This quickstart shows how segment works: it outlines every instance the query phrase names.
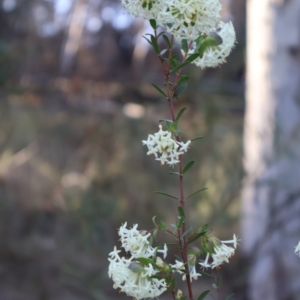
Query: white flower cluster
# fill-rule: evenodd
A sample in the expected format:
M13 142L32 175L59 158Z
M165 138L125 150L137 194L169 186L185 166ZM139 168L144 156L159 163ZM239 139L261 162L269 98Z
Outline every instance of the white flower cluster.
M162 130L162 126L159 124L159 131L153 135L148 135L148 139L142 141L143 145L146 145L148 148L147 156L152 154L155 156L156 160L160 161L162 165L167 164L173 166L179 162L179 156L183 154L187 151L191 141L183 142L179 142L173 139L171 132Z
M224 263L229 263L229 258L233 256L239 240L237 238L235 234L234 234L232 240L224 241L220 241L220 245L214 247L214 252L211 256L208 252L205 261L200 262L199 264L204 268L213 268L211 269L218 267ZM209 263L209 259L210 255L212 259L212 263ZM233 244L233 247L228 246L225 244L231 244L229 243Z
M162 252L166 257L167 251L167 246L165 245L163 250L157 250L157 248L153 248L148 241L150 234L145 231L138 231L137 229L138 225L134 225L134 227L130 229L126 229L127 223L119 228L119 234L122 245L126 252L128 252L132 255L128 258L119 256L120 251L115 246L113 251L109 255L109 266L108 275L114 282L114 289L118 288L129 296L133 297L137 300L147 298L155 298L162 294L167 289L167 285L165 279L150 278L160 272L155 267L155 266L150 263L144 266L139 264L136 260L136 258L150 258L155 256L157 252Z
M175 264L170 264L171 268L172 266L173 272L175 272L181 274L183 274L182 279L184 281L186 280L186 276L184 264L183 262L176 260L175 259ZM189 269L190 281L195 280L197 280L199 276L203 276L202 275L196 272L196 267L195 265L193 266L189 266Z
M229 55L235 43L235 32L232 23L222 23L220 13L222 7L219 0L121 0L126 9L132 14L137 17L141 17L147 19L154 19L178 40L196 41L200 36L205 37L211 32L217 33L222 38L222 43L218 46L211 46L207 48L202 57L193 62L198 66L202 68L211 67L215 67L225 62L225 58ZM197 50L195 46L187 53L192 54Z
M235 31L233 26L231 22L226 23L220 22L218 26L217 34L222 38L222 44L213 47L209 47L204 53L202 57L197 58L193 63L202 68L211 67L216 67L226 61L226 57L230 54L232 48L235 42ZM188 53L195 54L195 48Z
M299 242L295 248L295 254L299 256L300 258L300 240Z

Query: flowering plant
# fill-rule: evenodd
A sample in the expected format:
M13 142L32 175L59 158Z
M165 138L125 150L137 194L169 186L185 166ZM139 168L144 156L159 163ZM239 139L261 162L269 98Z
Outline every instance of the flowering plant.
M168 227L162 220L158 222L153 217L154 229L148 230L138 230L137 224L128 229L125 222L119 229L120 240L125 256L116 247L109 255L109 276L114 282L114 288L118 289L137 300L148 298L156 298L166 291L170 292L174 300L195 299L191 283L210 271L218 296L220 300L219 280L215 275L215 269L219 269L222 264L227 263L233 255L238 244L238 239L234 233L232 240L222 241L208 234L208 225L203 225L197 230L187 229L187 217L185 213L185 203L186 199L204 190L203 188L186 197L184 191L184 176L193 165L195 161L190 161L184 167L183 157L191 145L197 138L183 142L179 125L180 119L186 108L181 108L176 115L172 103L186 89L189 77L182 74L182 68L188 64L193 63L201 68L214 67L224 63L235 43L235 32L231 22L227 23L222 22L220 15L221 5L219 0L121 0L127 11L137 17L141 17L149 20L154 33L147 34L145 38L153 48L159 59L164 76L164 82L163 87L153 83L153 87L166 99L169 107L171 119L164 119L165 131L160 123L158 132L148 135L148 139L141 141L148 149L147 155L153 155L162 165L177 166L179 171L170 173L178 176L179 192L178 197L162 192L156 192L178 200L178 218L176 222ZM174 239L173 245L177 245L179 254L175 259L167 259L168 247L172 244L154 245L158 232L166 233ZM176 287L176 272L186 284L187 295ZM203 299L211 292L208 290L201 293L197 300ZM181 47L182 58L180 59L174 48ZM161 49L160 45L162 40L167 47Z

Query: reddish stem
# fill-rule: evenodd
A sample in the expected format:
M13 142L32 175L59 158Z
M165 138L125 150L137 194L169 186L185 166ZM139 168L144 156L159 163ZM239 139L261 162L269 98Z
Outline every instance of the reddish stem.
M168 59L166 66L165 67L165 62L159 54L159 57L164 75L164 81L167 97L168 102L171 116L173 123L175 120L175 116L173 102L173 96L176 92L177 83L180 77L181 69L177 72L174 80L172 90L170 89L169 82L171 66L170 60L172 56L173 52L172 46L174 42L174 38L175 37L171 36L171 47L169 48ZM186 225L184 220L181 230L182 231L178 230L178 239L181 255L184 263L186 275L187 289L188 289L189 299L193 300L193 295L188 264L188 260L187 253L188 244L185 236L183 237L183 241L181 241L181 236L185 233L186 229ZM185 202L184 193L183 176L182 172L183 168L182 155L179 155L179 195L180 193L179 202L181 207L184 211ZM188 54L186 53L183 58L182 63L184 63L186 59ZM157 32L158 31L154 30L155 37L157 40ZM180 142L179 136L176 136L176 141ZM191 47L192 43L188 46Z

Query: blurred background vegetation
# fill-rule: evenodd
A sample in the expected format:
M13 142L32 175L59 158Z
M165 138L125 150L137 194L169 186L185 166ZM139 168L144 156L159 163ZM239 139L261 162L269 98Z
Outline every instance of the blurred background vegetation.
M177 179L167 174L171 170L146 155L146 150L141 142L150 133L157 131L158 121L169 116L167 105L151 87L150 82L161 83L162 77L157 59L140 36L150 28L141 20L133 20L117 1L109 0L1 0L0 17L0 150L0 300L41 300L126 299L124 295L118 295L107 275L107 255L117 243L117 228L126 220L130 225L138 223L140 228L152 228L152 217L156 215L167 223L174 223L176 203L152 192L157 190L177 194ZM176 110L187 104L188 108L180 125L186 140L201 135L205 138L193 144L185 159L196 159L197 163L189 173L185 184L187 195L205 186L209 189L190 199L188 209L191 222L198 226L208 223L214 235L227 239L238 232L239 212L239 196L242 174L242 131L244 108L245 9L243 0L224 1L223 18L234 22L238 42L227 63L219 68L202 71L193 65L185 70L192 78L189 87L176 104ZM232 292L236 293L235 299L243 299L244 279L241 270L237 278L237 268L242 269L237 255L230 266L222 267L224 296ZM199 280L199 290L205 288Z

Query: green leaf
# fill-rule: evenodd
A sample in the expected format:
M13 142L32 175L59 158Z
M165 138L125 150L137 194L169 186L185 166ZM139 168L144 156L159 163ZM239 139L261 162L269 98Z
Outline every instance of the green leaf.
M150 19L150 24L151 26L154 30L157 29L157 24L155 19Z
M155 221L156 217L155 215L152 219L152 221L157 228L158 226Z
M152 259L141 257L137 258L136 257L136 261L137 261L143 264L144 265L152 264L153 263L153 259Z
M215 289L218 289L220 285L220 277L218 276L216 281L217 282L212 285Z
M134 261L130 263L128 267L132 272L137 273L141 273L145 271L145 270L138 262Z
M209 36L203 39L201 39L198 52L200 57L202 57L206 49L211 48L209 47L214 47L219 45L222 44L223 40L222 39L216 32L211 32Z
M188 238L188 243L191 243L195 241L205 234L205 232L200 232L202 233L198 233L193 236L189 239Z
M183 174L184 174L194 165L195 161L191 161L183 168L182 173Z
M152 46L152 42L145 36L142 37Z
M181 84L176 87L176 93L175 91L176 96L178 96L186 89L188 84L186 83L188 82L185 82Z
M187 199L195 195L200 192L205 190L209 188L203 188L191 194L187 197L185 198Z
M203 300L210 292L210 290L206 290L208 291L205 291L202 293L201 294L197 299L198 300Z
M180 206L179 205L178 210L179 215L181 218L185 218L185 216L184 209Z
M180 84L188 81L189 80L189 76L185 75L181 75L178 81L177 80L177 85L181 85Z
M183 51L186 53L188 52L188 43L186 39L183 39L181 42L181 46Z
M173 74L177 72L178 70L182 68L188 64L192 62L199 57L199 53L194 53L196 54L192 54L189 56L188 57L185 61L184 63L180 64L174 68L172 65L173 69L171 72Z
M188 234L188 233L192 231L192 228L190 228L184 232L181 237L182 238Z
M163 38L169 49L171 48L171 43L169 39L166 35L163 34Z
M171 126L173 122L174 121L166 120L165 119L166 126L169 132L170 131L171 133L172 129L171 131Z
M198 233L203 232L207 233L205 232L207 232L208 224L204 224L206 225L201 226L198 231Z
M166 230L166 224L162 221L159 222L159 226L162 230Z
M167 98L167 96L165 92L157 85L153 83L151 83L154 88L161 94L165 97Z
M178 123L178 121L174 121L174 122L170 120L165 120L166 124L166 126L168 130L169 131L173 133L177 131Z
M157 54L161 53L160 52L160 49L157 42L156 38L152 35L151 34L151 38L152 46L153 48L156 53Z
M170 63L172 67L173 68L177 68L180 64L181 63L177 60L177 56L175 53L170 59Z
M199 56L199 55L200 54L197 53L189 55L185 61L185 63L190 63L197 59Z
M178 175L180 176L180 173L176 172L169 172L169 174Z
M191 141L194 141L204 138L203 136L201 136L191 139Z
M176 222L176 226L178 229L182 229L181 228L184 222L184 219L182 218L181 217L177 223Z
M155 191L154 192L154 193L166 196L174 199L178 200L178 198L169 194L163 192Z

